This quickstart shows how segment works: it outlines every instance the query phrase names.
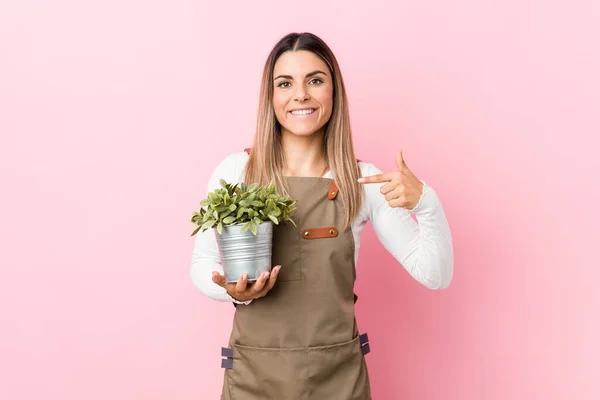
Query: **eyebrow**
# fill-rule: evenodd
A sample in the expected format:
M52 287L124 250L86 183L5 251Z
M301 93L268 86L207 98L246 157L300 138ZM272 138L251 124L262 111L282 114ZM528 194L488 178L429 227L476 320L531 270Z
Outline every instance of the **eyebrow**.
M318 74L322 74L326 76L328 75L324 72L319 70L314 70L316 71L311 72L306 75L306 79L307 78L314 76ZM276 80L281 78L288 79L292 80L294 78L290 75L280 75L274 78L274 80Z

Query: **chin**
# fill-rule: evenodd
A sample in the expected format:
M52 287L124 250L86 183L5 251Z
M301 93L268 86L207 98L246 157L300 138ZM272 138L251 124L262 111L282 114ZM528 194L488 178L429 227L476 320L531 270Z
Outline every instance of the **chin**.
M320 131L322 128L315 129L313 128L300 128L284 127L288 132L296 136L310 136Z

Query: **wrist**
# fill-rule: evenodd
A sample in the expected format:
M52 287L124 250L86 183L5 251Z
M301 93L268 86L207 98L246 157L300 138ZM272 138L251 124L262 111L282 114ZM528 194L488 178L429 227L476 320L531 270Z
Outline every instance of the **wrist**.
M246 305L250 304L253 300L252 299L248 300L239 300L235 298L228 293L228 295L231 301L236 304Z
M426 185L424 181L420 180L422 186L421 187L421 193L416 205L411 209L408 210L413 213L419 211L419 208L422 204L423 198L425 194L427 189Z

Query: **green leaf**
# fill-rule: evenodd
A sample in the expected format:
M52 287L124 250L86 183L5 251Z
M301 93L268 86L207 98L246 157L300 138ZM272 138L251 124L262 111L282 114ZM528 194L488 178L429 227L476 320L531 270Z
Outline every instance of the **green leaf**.
M216 206L214 210L219 213L223 213L224 212L229 211L229 207L224 205L220 205L222 206Z
M276 185L272 182L264 186L255 183L249 186L242 182L233 185L220 178L219 182L221 187L207 194L207 198L201 200L201 207L198 212L194 212L191 217L191 222L200 227L200 230L205 230L216 226L217 232L221 233L224 226L238 223L243 225L242 231L250 230L257 235L258 226L266 221L271 221L276 224L289 221L295 226L296 224L291 218L296 208L296 200L291 199L288 194L282 196L277 192ZM199 227L195 227L196 233Z
M228 217L224 218L222 222L225 224L231 224L236 221L236 217L234 216L226 216Z
M245 223L244 225L241 229L240 232L244 232L248 231L251 227L252 221Z
M231 210L227 209L227 210L220 214L220 219L222 220L229 216L229 215L233 213L232 212Z
M192 233L190 236L193 236L197 234L198 232L202 227L200 226L198 226Z
M202 225L201 229L204 231L213 227L216 222L215 220L211 219L207 221Z
M246 210L242 207L238 209L237 216L238 219L242 217L242 216L245 211Z

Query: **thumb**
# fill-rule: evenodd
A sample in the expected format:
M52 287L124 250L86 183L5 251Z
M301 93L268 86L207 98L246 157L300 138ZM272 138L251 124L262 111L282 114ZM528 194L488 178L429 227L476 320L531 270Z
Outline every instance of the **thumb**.
M221 276L217 271L213 271L212 274L212 278L213 282L220 286L223 286L224 282L224 276Z
M399 170L405 167L406 165L403 158L402 149L400 149L396 151L395 162L396 160L396 165Z

